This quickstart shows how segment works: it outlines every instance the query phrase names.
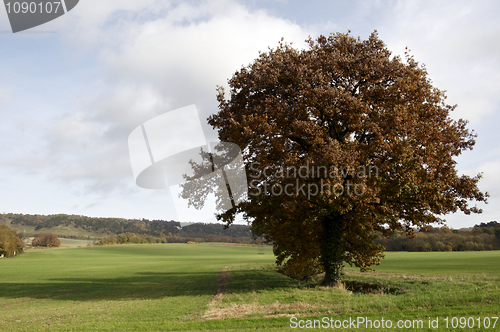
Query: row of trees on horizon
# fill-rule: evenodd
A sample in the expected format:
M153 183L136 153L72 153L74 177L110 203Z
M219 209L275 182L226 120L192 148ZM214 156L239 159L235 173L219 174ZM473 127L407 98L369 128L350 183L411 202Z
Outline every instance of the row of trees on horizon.
M139 220L135 219L130 220L115 218L96 218L61 214L48 216L15 214L0 214L0 221L18 226L31 226L36 225L35 229L42 230L59 226L70 225L84 229L107 231L102 234L95 232L92 238L96 245L105 245L135 243L177 243L198 242L213 242L259 244L264 243L262 238L253 239L250 227L242 225L233 225L225 230L221 224L208 224L196 223L181 228L179 222L158 220L150 221L146 219ZM435 228L428 226L416 231L413 239L407 237L402 233L397 233L389 238L383 237L381 234L375 238L374 243L382 246L389 251L465 251L500 250L500 224L495 221L482 223L470 229L455 230L447 227ZM44 233L28 233L24 236L34 236L33 245L38 246L59 246L60 242L57 237L81 239L88 239L88 235L72 235ZM140 230L140 232L124 231L128 229ZM24 234L18 233L20 239ZM115 230L119 233L111 233ZM131 226L125 225L130 222Z
M213 236L204 238L194 237L183 237L175 236L170 234L166 236L159 237L138 235L133 233L121 233L123 234L98 237L94 242L95 245L107 245L130 244L144 244L148 243L152 244L157 243L182 243L205 242L235 243L246 244L263 244L263 239L254 239L250 237L239 237Z
M233 225L226 230L221 224L206 224L194 223L181 228L181 223L176 221L137 219L109 218L91 217L76 215L59 214L55 215L40 215L18 214L7 213L9 214L0 214L0 224L9 224L20 229L24 227L33 227L35 233L37 232L49 229L54 233L54 228L61 227L72 227L80 232L81 236L72 236L75 238L88 238L88 234L92 232L93 236L105 236L132 233L145 236L161 237L165 237L169 234L181 237L196 237L201 238L217 236L222 237L252 237L251 231L248 226L240 225ZM63 234L57 234L61 237Z
M477 225L470 230L453 230L446 227L436 228L430 227L422 228L419 232L415 234L415 238L411 239L402 234L396 234L388 239L380 236L373 241L377 244L382 245L389 251L408 251L412 252L441 251L472 251L495 250L500 250L500 224L494 220L490 222Z
M415 234L413 239L407 237L403 234L399 233L389 238L379 236L374 240L375 244L383 245L387 251L402 251L417 252L440 251L469 251L500 250L500 225L495 220L486 224L482 223L469 230L454 230L447 227L436 228L430 227L423 228ZM255 239L247 237L226 237L222 236L202 237L182 237L170 235L163 237L144 236L131 233L123 234L101 237L94 241L96 245L111 245L133 243L139 244L146 243L177 243L200 242L246 243L247 244L263 244L263 239Z

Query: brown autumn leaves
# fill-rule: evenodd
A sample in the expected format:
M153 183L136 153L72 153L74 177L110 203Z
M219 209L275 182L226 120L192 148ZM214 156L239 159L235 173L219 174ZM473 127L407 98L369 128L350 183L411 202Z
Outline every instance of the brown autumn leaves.
M453 121L449 116L455 107L445 104L445 94L432 85L425 68L406 53L405 59L392 55L375 31L366 41L339 33L309 41L309 49L298 50L282 41L277 48L261 54L254 62L236 72L229 81L230 93L228 100L222 87L218 87L219 112L209 118L209 122L219 133L220 141L237 144L243 151L249 188L248 201L218 216L226 223L231 223L236 213L242 213L251 222L254 233L273 243L277 260L291 276L304 277L325 270L338 280L341 273L332 274L332 268L341 269L340 260L365 270L383 258L383 247L375 245L372 240L378 232L388 236L397 231L404 231L411 235L411 228L441 221L437 216L460 210L466 214L481 212L474 206L469 206L469 200L486 201L487 195L476 187L481 176L471 177L457 174L455 157L474 146L475 135L466 128L466 120ZM305 176L283 176L283 170L297 170L301 167L328 169ZM325 189L313 195L301 194L312 188ZM348 185L363 189L353 194L346 190ZM266 184L267 188L282 188L281 193L262 190ZM336 225L336 232L326 231L330 222ZM329 172L335 169L346 171L335 174ZM290 196L282 191L288 185Z

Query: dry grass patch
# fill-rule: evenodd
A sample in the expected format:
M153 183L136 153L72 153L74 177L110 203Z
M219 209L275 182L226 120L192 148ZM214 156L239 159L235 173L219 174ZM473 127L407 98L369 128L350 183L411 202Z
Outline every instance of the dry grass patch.
M399 277L407 279L419 279L423 278L430 279L446 279L451 280L455 279L460 280L483 279L500 279L500 277L496 276L490 276L485 274L472 276L466 275L462 276L440 275L413 274L403 273L384 272L374 271L370 271L364 272L353 270L346 270L345 273L346 276L380 276L395 277Z
M206 311L203 317L208 320L218 319L220 320L244 318L252 315L259 314L259 318L262 317L299 316L301 316L296 314L303 311L305 315L309 315L317 309L324 307L304 302L298 302L291 304L283 304L278 302L265 305L261 305L257 303L247 304L232 304L231 306L223 308L212 308Z
M230 266L226 266L220 271L219 271L217 279L217 290L215 294L211 299L209 306L213 307L214 306L221 302L225 292L230 279L230 274L228 270Z
M299 300L293 303L282 303L278 300L270 304L259 304L256 300L251 303L246 303L238 304L234 303L222 305L224 298L232 294L226 293L226 288L233 276L228 269L232 266L226 266L219 272L217 280L218 285L216 293L211 299L208 305L208 309L203 313L202 317L207 320L220 320L246 318L250 316L255 316L255 318L306 316L313 314L318 314L328 309L324 304L311 303ZM346 284L342 283L335 287L316 287L324 292L331 289L339 289L349 294L353 294L346 288ZM247 280L253 285L253 281Z

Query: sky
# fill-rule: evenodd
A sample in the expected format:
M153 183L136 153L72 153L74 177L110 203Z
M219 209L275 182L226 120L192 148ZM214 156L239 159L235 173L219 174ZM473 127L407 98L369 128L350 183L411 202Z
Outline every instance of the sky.
M451 117L468 119L470 128L478 135L474 150L465 152L457 159L459 172L470 175L484 173L479 188L491 194L488 205L478 204L484 214L467 216L460 213L443 216L451 228L461 228L498 219L500 211L500 148L498 144L500 115L500 22L497 18L500 6L497 1L364 1L221 0L209 1L128 0L113 1L83 0L68 13L50 22L13 35L5 8L0 9L0 213L49 214L65 213L89 216L180 220L171 194L165 189L144 189L135 184L128 148L128 138L132 131L148 121L167 112L195 104L206 141L214 141L218 136L206 122L207 117L217 111L216 86L227 86L227 80L236 71L252 62L259 54L277 46L281 38L299 49L306 48L305 40L334 32L348 32L365 40L375 29L394 55L403 55L407 46L418 62L425 64L430 77L437 88L447 91L448 103L459 105Z

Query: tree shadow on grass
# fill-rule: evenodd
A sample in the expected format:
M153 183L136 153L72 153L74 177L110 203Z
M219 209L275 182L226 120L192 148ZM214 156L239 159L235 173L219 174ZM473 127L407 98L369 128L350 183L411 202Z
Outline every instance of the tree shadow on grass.
M108 278L59 278L37 283L0 283L0 298L16 298L51 299L77 301L110 300L143 299L156 299L165 297L213 295L217 288L217 273L165 273L146 272L137 273L130 277Z
M218 289L217 281L218 272L185 273L181 272L140 272L127 277L107 278L93 278L89 277L75 278L56 278L30 283L0 282L0 299L5 298L18 299L22 298L33 299L49 299L73 301L116 300L151 299L158 299L167 297L215 295ZM318 282L305 282L289 278L268 267L230 270L230 279L224 291L228 293L243 293L268 290L318 287ZM371 293L400 294L405 292L395 287L389 287L381 283L372 283L350 280L344 280L347 289L355 293Z
M375 294L398 295L406 293L406 289L399 284L395 285L391 284L388 280L383 279L375 281L363 281L354 279L350 279L347 275L341 280L342 287L341 285L340 288L356 294ZM313 278L314 282L308 284L307 287L314 288L320 286L322 281L324 277L324 273L318 275Z
M397 287L392 287L383 283L373 283L365 282L354 280L344 280L345 288L350 291L354 293L367 294L388 294L395 295L404 294L406 291Z
M214 295L217 291L217 272L193 273L174 272L170 273L158 272L140 272L128 277L108 278L55 278L33 283L0 283L0 299L5 298L18 299L22 298L37 299L49 299L74 301L115 300L148 299L156 299L168 297ZM234 293L241 293L266 289L287 288L296 286L297 281L285 277L271 270L251 270L239 270L232 273L229 292Z

